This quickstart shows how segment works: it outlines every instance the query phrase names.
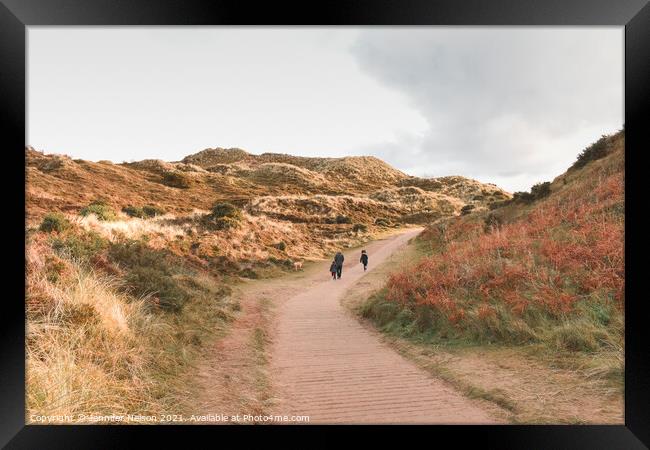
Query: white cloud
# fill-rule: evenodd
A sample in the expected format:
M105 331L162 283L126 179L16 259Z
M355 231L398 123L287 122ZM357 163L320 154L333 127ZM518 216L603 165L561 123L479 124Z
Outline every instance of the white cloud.
M366 29L352 48L361 66L367 73L396 90L407 94L415 108L427 119L429 128L422 138L380 143L374 149L386 160L407 164L400 149L408 146L412 172L441 175L450 172L477 177L485 181L499 181L505 188L513 190L527 189L535 182L551 178L563 171L575 158L581 149L605 133L619 130L623 123L623 37L621 28L466 28Z

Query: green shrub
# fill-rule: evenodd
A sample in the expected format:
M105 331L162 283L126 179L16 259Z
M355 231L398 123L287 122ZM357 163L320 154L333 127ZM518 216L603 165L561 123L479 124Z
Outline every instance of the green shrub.
M52 242L52 247L60 256L69 257L84 263L88 263L91 258L103 250L108 246L108 241L95 232L90 231L79 235L71 235L64 238L55 238Z
M281 251L285 251L286 249L286 243L282 241L281 242L274 244L271 246Z
M361 224L357 223L358 224L354 224L352 228L352 231L356 233L357 232L366 232L368 228L367 227L365 224Z
M97 215L98 220L111 221L116 219L116 213L105 201L101 200L97 200L80 210L80 214L83 216L87 216L91 214Z
M158 207L151 205L146 205L142 207L137 207L129 205L123 208L122 211L131 217L144 218L149 218L164 214L164 210Z
M343 215L337 215L335 220L337 224L348 224L352 223L352 219L347 216Z
M267 261L272 264L280 266L283 266L287 268L291 268L293 267L293 263L294 261L288 258L286 259L280 259L271 256L267 258Z
M129 205L121 209L126 214L131 217L143 218L146 216L145 215L142 208L136 207Z
M239 275L244 278L254 279L258 279L260 277L259 276L253 269L249 268L245 268L241 270Z
M469 204L467 204L461 208L461 215L465 215L470 214L473 209L475 209L475 205Z
M163 174L162 183L168 186L172 187L185 189L191 187L191 179L188 175L178 172L168 171Z
M532 203L534 201L534 197L531 193L523 191L521 192L515 192L513 195L513 202L523 203L528 204Z
M541 182L543 183L538 183L531 187L531 194L535 200L539 200L548 196L551 192L550 188L551 182Z
M40 231L47 232L56 232L60 233L64 231L70 227L70 222L60 213L49 213L45 215L45 216L39 228Z
M204 223L210 228L218 230L225 230L239 226L242 219L242 214L240 209L229 203L221 202L214 205L210 214L206 215L204 218Z
M227 230L233 228L235 228L239 226L240 221L231 217L212 218L209 214L206 218L205 223L208 227L214 230Z
M241 211L234 205L230 203L224 202L219 202L214 205L211 211L211 216L215 218L229 217L233 218L237 218L241 216Z
M611 150L610 144L612 136L607 135L603 135L600 139L586 148L578 155L577 159L569 169L570 170L575 170L585 166L588 162L600 159L608 155Z
M130 268L141 266L155 268L164 272L168 272L169 263L167 256L164 251L150 248L143 242L136 240L128 240L128 241L113 243L110 247L108 254L111 260L125 267Z
M126 271L125 282L125 290L134 295L141 296L152 294L159 299L160 306L167 310L179 310L188 298L188 294L173 277L177 265L164 250L152 249L140 241L134 240L112 244L109 250L109 258L123 267Z
M153 217L165 214L165 210L163 208L153 205L146 205L141 208L146 217Z
M530 204L538 200L542 199L546 197L551 194L550 186L551 182L541 182L543 183L538 183L531 187L531 192L514 192L512 201L521 203Z
M386 227L390 226L390 221L386 218L377 218L374 223L379 226Z
M181 288L177 283L169 274L154 267L137 266L130 269L125 278L127 291L135 296L154 295L159 301L160 307L167 310L174 311L180 310L184 303L189 297L186 291Z

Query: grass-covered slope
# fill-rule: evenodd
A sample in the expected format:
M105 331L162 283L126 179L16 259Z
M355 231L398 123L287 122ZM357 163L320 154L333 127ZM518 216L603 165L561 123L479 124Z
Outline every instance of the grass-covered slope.
M364 305L363 314L385 330L414 338L436 342L522 344L535 343L552 350L583 352L616 351L622 362L624 298L624 132L602 138L582 153L572 168L549 184L539 185L529 195L515 195L515 199L490 212L474 213L439 221L426 229L420 238L430 246L430 253L408 271L393 273L385 287Z
M427 185L425 189L399 185L409 177L374 157L308 158L274 154L252 155L240 149L209 149L178 162L151 160L120 164L74 160L66 156L46 154L26 148L27 331L27 415L102 414L157 414L172 410L185 387L175 385L207 342L228 329L229 322L238 315L239 305L230 298L230 287L244 279L274 276L292 268L293 261L316 260L367 241L390 228L459 213L468 201L451 193L438 193L447 183ZM461 185L483 186L472 180L454 180ZM509 194L499 191L498 199L509 198ZM481 203L485 208L494 198Z

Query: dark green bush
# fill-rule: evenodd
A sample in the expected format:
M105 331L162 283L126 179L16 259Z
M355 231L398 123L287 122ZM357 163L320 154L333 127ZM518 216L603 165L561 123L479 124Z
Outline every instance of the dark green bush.
M140 208L130 205L123 208L122 207L122 211L131 217L144 218L149 218L164 214L164 210L156 206L150 205L146 205Z
M239 275L244 278L254 279L258 279L260 277L259 276L253 269L249 268L245 268L240 271Z
M546 197L551 194L550 186L551 182L542 182L538 183L531 187L531 192L514 192L512 201L521 203L530 204L536 201Z
M270 256L267 260L270 263L275 265L284 266L287 268L292 268L293 266L293 260L289 259L290 258L285 259L281 259Z
M165 210L164 209L154 205L146 205L141 208L146 217L154 217L159 215L163 215L165 214Z
M213 218L208 215L205 222L209 228L216 230L227 230L233 228L235 228L239 226L240 221L234 218L230 217Z
M52 242L53 249L60 255L66 257L70 257L84 263L88 263L91 258L103 250L108 246L108 241L95 232L90 231L79 235L72 235L61 238L55 238Z
M386 218L377 218L374 223L379 226L386 227L390 226L390 221Z
M612 136L607 135L603 135L600 139L586 148L578 155L577 159L569 169L570 170L575 170L585 166L588 162L600 159L608 155L611 149L610 143Z
M121 209L126 214L131 217L143 218L146 216L145 215L142 208L136 207L129 205Z
M131 268L125 277L126 287L130 294L136 296L153 295L158 299L161 308L172 311L177 311L181 309L183 304L189 297L186 291L180 287L176 281L167 273L156 268L143 266L137 266Z
M128 268L138 267L136 266L152 267L167 273L170 263L167 256L163 250L152 249L142 242L137 240L128 240L128 241L113 243L110 247L108 254L110 259L114 262Z
M361 224L357 223L358 224L354 224L352 228L352 231L356 233L357 232L366 232L368 228L367 227L365 224Z
M467 204L461 208L461 215L465 215L470 214L473 209L475 209L475 205L469 204Z
M116 214L112 207L102 200L97 200L80 210L80 214L83 216L87 216L91 214L97 215L98 220L111 221L116 219Z
M541 182L543 183L538 183L531 187L531 195L537 200L547 197L551 192L550 185L552 184L549 182Z
M274 244L271 246L281 251L285 251L287 246L285 242L281 241L281 242Z
M337 215L335 220L337 224L348 224L352 223L352 219L347 216L343 215Z
M234 205L230 203L224 202L219 202L214 205L211 211L211 216L215 218L229 217L236 218L241 217L241 211Z
M133 295L140 296L152 294L159 299L160 306L164 309L176 311L181 308L183 304L188 298L188 294L173 277L177 263L162 250L152 249L140 241L134 240L129 241L112 244L109 250L109 258L124 268L126 272L125 280L126 284L125 289Z
M168 186L172 187L185 189L191 187L191 179L188 175L178 172L168 171L163 174L162 183Z
M221 202L214 205L210 214L206 215L203 222L210 228L218 230L224 230L237 227L242 219L242 214L240 209L230 203Z
M515 192L513 195L513 202L523 203L528 204L532 203L534 201L534 197L531 193L523 191L521 192Z
M70 227L70 222L60 213L49 213L45 215L45 216L39 228L40 231L47 232L56 232L60 233L64 231Z

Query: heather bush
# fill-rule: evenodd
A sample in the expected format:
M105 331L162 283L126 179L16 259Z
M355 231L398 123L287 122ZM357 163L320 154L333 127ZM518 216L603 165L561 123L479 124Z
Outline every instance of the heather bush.
M546 197L551 194L550 186L550 182L541 182L543 183L538 183L531 187L531 194L535 200L539 200Z
M475 209L475 205L471 204L467 204L461 208L461 215L465 215L469 214Z
M378 226L386 227L390 226L390 220L386 218L377 218L374 223Z
M168 171L163 173L162 183L168 186L178 188L185 189L191 187L191 177L181 172Z
M214 205L211 211L211 216L214 218L230 217L231 218L241 218L241 210L234 205L230 203L224 202L219 202Z
M146 217L153 217L165 214L165 210L163 208L153 205L145 205L141 208L143 212Z
M122 208L122 211L130 217L142 218L146 217L142 209L143 208L136 207L129 205L127 206Z
M354 224L352 228L352 231L356 233L359 232L367 232L368 229L366 225L364 224Z
M285 251L287 246L286 247L286 243L283 241L276 243L271 246L281 251Z
M612 138L615 136L603 135L600 139L583 150L578 156L576 160L569 170L575 170L583 167L590 162L603 158L609 154L614 148L611 144Z
M87 264L91 261L93 257L97 255L108 247L110 242L97 233L92 231L76 234L67 234L63 236L54 238L51 242L52 247L58 255L75 260L83 264Z
M233 204L225 202L221 202L214 205L211 212L204 217L203 222L209 228L217 230L225 230L238 227L243 218L241 210Z
M40 225L39 230L45 232L54 232L61 233L66 230L70 227L70 222L60 213L50 213L45 215L44 219Z
M121 209L124 213L131 217L142 218L149 218L164 214L165 213L163 209L156 206L150 205L146 205L142 207L137 207L129 205Z
M180 261L163 251L150 248L143 242L135 240L128 241L111 244L108 254L112 262L116 263L125 270L125 290L135 296L152 295L155 303L164 309L178 311L189 297L185 291L174 278L174 274L180 269Z
M116 219L116 214L112 207L102 200L97 200L80 210L80 214L83 216L87 216L93 214L100 220L107 221L111 221Z
M512 201L515 202L529 204L533 202L535 198L534 197L531 193L524 191L519 191L514 193L513 192L513 196Z

